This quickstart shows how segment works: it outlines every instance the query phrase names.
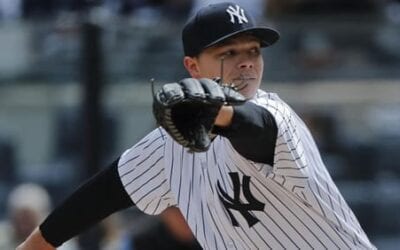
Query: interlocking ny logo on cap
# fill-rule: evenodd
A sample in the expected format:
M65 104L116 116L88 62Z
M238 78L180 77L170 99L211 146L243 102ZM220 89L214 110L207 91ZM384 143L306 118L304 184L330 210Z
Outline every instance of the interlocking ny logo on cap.
M228 12L230 16L230 20L234 25L235 21L235 16L240 24L244 23L242 22L248 23L248 20L244 13L244 10L237 5L234 7L230 5L226 10L227 14Z

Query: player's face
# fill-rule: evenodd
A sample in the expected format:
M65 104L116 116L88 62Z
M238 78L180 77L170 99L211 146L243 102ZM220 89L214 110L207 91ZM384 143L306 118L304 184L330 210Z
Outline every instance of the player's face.
M244 35L229 40L221 44L205 49L199 56L192 58L193 62L191 66L191 69L187 67L192 76L196 78L200 78L204 77L209 78L221 77L221 69L223 69L222 75L224 83L233 83L246 98L252 98L255 94L260 85L262 77L264 65L259 40L252 36ZM224 65L221 67L222 60Z

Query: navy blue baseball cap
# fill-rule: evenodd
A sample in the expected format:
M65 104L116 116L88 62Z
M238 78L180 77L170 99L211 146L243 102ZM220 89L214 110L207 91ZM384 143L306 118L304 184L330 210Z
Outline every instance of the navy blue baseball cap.
M185 56L196 56L201 53L204 49L208 48L234 36L244 33L252 35L260 39L261 47L266 47L275 43L280 37L279 33L273 29L268 27L256 25L254 19L245 9L234 3L226 2L222 3L212 4L202 8L192 17L186 23L182 32L182 39Z

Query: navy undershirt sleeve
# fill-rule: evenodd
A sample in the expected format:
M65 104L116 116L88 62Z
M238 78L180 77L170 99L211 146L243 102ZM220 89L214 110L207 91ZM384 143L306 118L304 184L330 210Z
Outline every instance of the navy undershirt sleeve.
M244 157L255 162L264 163L273 166L274 153L277 136L277 126L274 118L268 110L250 102L247 102L242 105L233 107L234 111L231 125L225 128L217 127L214 128L213 132L217 134L228 138L235 149L237 151Z
M65 201L55 208L52 212L39 227L42 234L46 241L55 247L59 246L68 240L97 223L111 214L134 205L132 201L122 185L118 172L118 159L111 166L103 170L94 176L72 193Z

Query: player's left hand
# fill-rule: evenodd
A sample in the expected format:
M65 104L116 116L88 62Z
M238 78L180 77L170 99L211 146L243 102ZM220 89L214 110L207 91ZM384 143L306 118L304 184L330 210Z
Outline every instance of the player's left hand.
M220 84L213 80L206 78L199 79L187 78L175 83L170 83L163 85L161 89L154 94L153 105L153 113L159 125L163 127L171 136L177 142L195 152L202 152L207 150L211 143L211 132L216 118L220 109L223 105L240 105L246 101L245 97L235 90L235 88L228 85Z

